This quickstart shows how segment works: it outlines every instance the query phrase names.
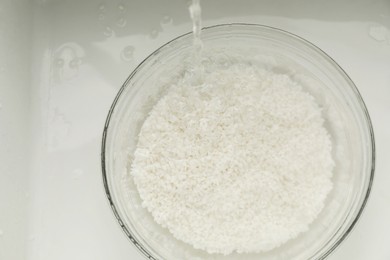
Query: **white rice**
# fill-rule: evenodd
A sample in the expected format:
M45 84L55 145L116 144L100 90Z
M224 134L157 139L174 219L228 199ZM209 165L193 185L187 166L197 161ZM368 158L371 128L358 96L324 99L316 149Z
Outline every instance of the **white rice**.
M149 210L156 222L167 228L176 238L210 253L255 252L267 251L279 246L306 230L323 208L325 199L332 187L331 177L334 164L331 155L331 142L330 137L323 125L321 110L311 95L303 91L302 87L287 76L241 63L219 68L204 74L201 83L195 86L185 77L178 80L156 104L142 126L131 169L131 173L145 207Z

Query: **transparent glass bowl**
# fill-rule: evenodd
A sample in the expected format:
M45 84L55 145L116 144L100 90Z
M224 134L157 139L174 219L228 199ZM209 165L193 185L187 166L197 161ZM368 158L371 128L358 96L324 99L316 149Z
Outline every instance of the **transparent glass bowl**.
M310 225L309 230L278 248L262 254L234 254L226 256L206 253L175 239L167 230L156 224L148 211L141 207L141 201L136 188L128 172L136 145L139 131L148 113L158 100L161 90L157 88L158 83L183 72L183 61L192 54L192 35L188 33L173 40L161 47L144 60L130 75L118 93L109 112L104 130L101 155L104 185L108 200L119 223L133 244L149 259L233 259L237 260L266 259L322 259L329 255L348 235L358 219L367 201L373 180L375 155L373 132L369 116L361 96L352 81L340 67L327 55L316 46L297 36L281 30L265 26L245 24L225 24L202 29L202 36L205 48L217 50L223 48L240 49L250 60L275 71L288 74L314 96L323 109L326 127L331 135L333 146L333 156L336 164L333 179L334 186L326 201L324 208L316 220Z

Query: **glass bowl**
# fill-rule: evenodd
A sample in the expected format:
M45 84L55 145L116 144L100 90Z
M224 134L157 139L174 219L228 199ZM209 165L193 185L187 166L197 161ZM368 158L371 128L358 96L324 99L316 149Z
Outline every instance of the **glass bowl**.
M324 208L314 222L310 224L309 230L279 247L265 253L253 254L240 254L234 253L230 255L208 254L174 238L168 231L157 224L147 210L141 206L141 200L128 170L131 164L132 156L137 144L138 133L148 113L161 95L162 91L158 86L165 81L169 86L169 80L183 72L183 63L193 52L191 32L169 42L158 49L148 57L132 72L119 91L110 109L104 129L101 155L104 186L108 200L117 220L128 237L144 256L149 259L213 259L217 260L285 259L324 259L343 241L353 228L362 212L367 201L373 180L375 155L373 131L368 113L363 101L354 84L344 71L326 54L317 47L303 39L288 32L266 26L249 24L226 24L203 28L202 35L205 50L218 51L218 49L240 50L242 55L250 61L280 73L287 74L302 85L305 90L313 95L322 108L322 112L325 119L325 126L330 133L333 145L332 155L335 162L333 179L334 187L326 199Z

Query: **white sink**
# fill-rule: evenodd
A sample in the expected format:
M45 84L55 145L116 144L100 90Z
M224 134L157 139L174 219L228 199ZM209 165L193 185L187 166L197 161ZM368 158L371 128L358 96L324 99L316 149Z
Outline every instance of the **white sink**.
M90 259L98 260L115 259L143 259L119 227L106 200L101 178L100 159L100 142L104 121L110 105L122 83L139 62L158 47L173 38L191 30L187 0L156 1L60 0L0 0L0 259L29 259L33 260ZM281 28L302 36L324 50L342 66L358 87L366 103L373 121L377 147L376 182L367 207L353 233L329 259L380 260L390 259L390 161L388 157L390 152L390 4L388 0L368 1L303 1L216 0L203 2L203 26L233 22L259 23Z

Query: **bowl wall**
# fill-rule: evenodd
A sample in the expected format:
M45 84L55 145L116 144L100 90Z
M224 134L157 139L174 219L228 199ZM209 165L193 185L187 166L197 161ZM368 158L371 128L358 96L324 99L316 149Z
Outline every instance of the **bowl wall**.
M372 128L368 114L362 99L353 83L345 73L329 56L313 45L299 37L277 29L259 25L237 24L212 26L202 30L202 36L206 53L214 53L211 62L228 60L237 57L257 66L286 74L302 85L305 90L313 95L322 108L325 121L325 126L331 135L335 165L333 180L334 186L327 199L324 208L318 217L310 226L309 230L278 248L262 254L234 254L227 256L215 254L211 255L175 239L169 232L155 223L150 213L141 206L141 200L129 172L133 153L136 147L138 135L143 122L154 105L164 93L164 86L169 87L169 83L184 72L183 66L192 54L192 34L186 34L166 44L145 59L127 79L114 101L109 113L103 135L102 156L103 177L107 195L115 215L126 234L148 259L260 259L304 259L320 259L326 257L348 234L360 215L368 197L372 182L374 169L374 144ZM233 55L226 56L226 51Z

